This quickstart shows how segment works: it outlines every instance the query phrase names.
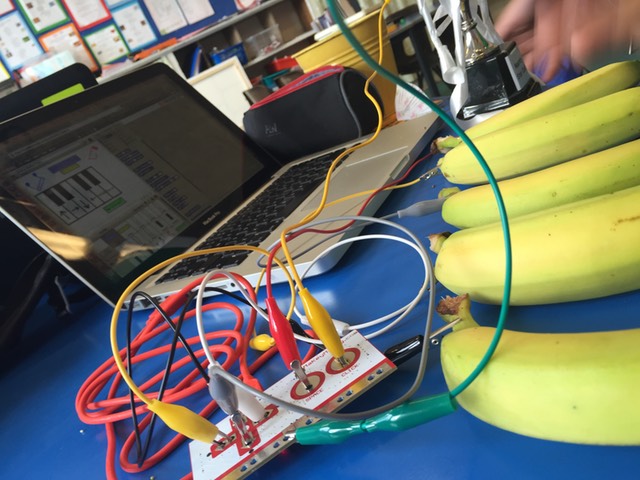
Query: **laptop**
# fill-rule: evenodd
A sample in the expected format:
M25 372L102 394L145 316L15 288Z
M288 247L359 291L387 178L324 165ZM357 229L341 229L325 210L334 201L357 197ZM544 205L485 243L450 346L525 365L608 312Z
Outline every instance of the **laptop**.
M114 305L128 285L138 276L161 261L190 250L236 244L268 247L278 240L283 227L299 222L319 204L324 177L332 160L345 146L287 163L271 157L173 70L163 64L154 64L0 124L0 211L58 260L109 304ZM400 175L431 141L439 125L434 114L384 129L375 141L351 154L336 170L331 183L329 201L360 191L377 188ZM212 269L225 268L256 281L261 270L259 253L232 252L228 254L203 256L169 267L146 280L138 289L160 301ZM300 272L328 245L317 246L318 235L305 235L289 245ZM356 198L325 209L320 218L355 213L363 198ZM334 251L312 267L307 276L325 272L336 264L346 247ZM378 196L366 212L370 214L379 207L384 196ZM231 290L237 289L230 280L220 280L218 286ZM149 302L140 298L133 307L138 309L151 307ZM275 283L287 279L277 268L272 275ZM247 237L260 229L255 239Z

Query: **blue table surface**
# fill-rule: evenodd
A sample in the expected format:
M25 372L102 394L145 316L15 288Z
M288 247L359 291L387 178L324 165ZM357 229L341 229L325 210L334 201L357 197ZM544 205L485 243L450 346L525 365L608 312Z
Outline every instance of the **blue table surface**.
M252 475L253 479L335 478L366 479L482 479L486 478L551 479L639 478L640 450L636 447L585 446L537 440L498 429L459 409L451 415L404 432L363 434L339 446L294 446ZM36 478L67 479L105 478L106 439L104 426L82 424L75 411L75 396L82 383L110 354L108 333L111 309L96 298L83 304L75 314L72 322L41 344L23 346L30 352L0 375L0 446L2 453L0 472L1 479ZM416 254L397 242L357 242L334 270L304 283L336 318L355 324L371 319L400 307L415 294L423 276ZM586 331L639 327L640 291L601 299L549 306L511 307L508 328L527 331ZM389 402L404 392L412 383L417 363L414 357L374 389L348 407L352 412ZM128 474L117 468L119 478L146 479L179 479L191 470L186 442L157 466L138 474ZM440 176L390 195L380 213L392 212L415 201L434 198L446 181ZM427 303L424 299L408 318L394 330L372 341L381 350L423 331ZM446 388L440 368L438 346L429 355L429 367L418 395L444 392ZM400 221L426 242L426 235L450 229L437 213L423 218L404 219ZM257 374L266 387L287 373L276 357ZM473 312L480 324L495 325L498 307L474 304ZM121 422L117 430L120 445L131 428L130 422ZM158 425L153 441L163 441L170 435L163 425ZM134 328L140 328L149 312L135 313ZM52 315L45 305L33 315ZM420 168L422 172L436 164L433 158ZM439 285L436 293L439 298L449 292ZM280 286L276 289L279 297L286 298L286 290ZM258 324L260 331L268 331L264 322ZM119 339L124 345L123 327ZM435 318L435 328L443 324ZM165 359L158 359L159 370Z

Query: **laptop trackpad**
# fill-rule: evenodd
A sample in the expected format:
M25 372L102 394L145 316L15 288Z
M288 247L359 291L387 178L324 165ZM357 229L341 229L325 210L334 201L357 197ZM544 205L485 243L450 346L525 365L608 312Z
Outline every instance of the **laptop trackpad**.
M375 189L396 178L404 169L411 159L405 154L400 160L398 150L366 159L360 160L344 165L336 172L331 180L327 202L328 203L346 196L360 192ZM322 196L322 190L304 203L301 208L302 212L315 210L320 203Z

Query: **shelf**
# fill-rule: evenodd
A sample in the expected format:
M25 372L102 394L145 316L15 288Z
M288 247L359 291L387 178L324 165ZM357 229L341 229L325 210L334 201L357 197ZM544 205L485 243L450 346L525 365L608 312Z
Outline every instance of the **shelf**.
M140 68L155 62L167 54L174 52L233 26L243 21L252 17L261 12L269 9L288 0L266 0L255 7L228 17L212 25L192 34L180 38L176 44L158 51L141 60L126 66L111 74L103 80L107 81L124 75L138 68ZM297 41L297 38L286 44Z
M288 49L311 38L315 35L316 31L312 30L302 34L295 38L289 41L284 43L272 51L265 55L260 56L250 61L243 66L246 70L265 61L275 57L279 53Z

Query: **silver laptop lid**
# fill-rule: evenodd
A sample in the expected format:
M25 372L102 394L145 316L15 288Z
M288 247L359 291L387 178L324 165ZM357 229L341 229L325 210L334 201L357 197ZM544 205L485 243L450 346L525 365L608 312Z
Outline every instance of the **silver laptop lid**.
M218 219L223 218L266 182L281 165L257 146L238 128L166 65L156 64L93 88L67 99L0 124L0 210L106 300L113 304L132 280L151 266L191 247Z

